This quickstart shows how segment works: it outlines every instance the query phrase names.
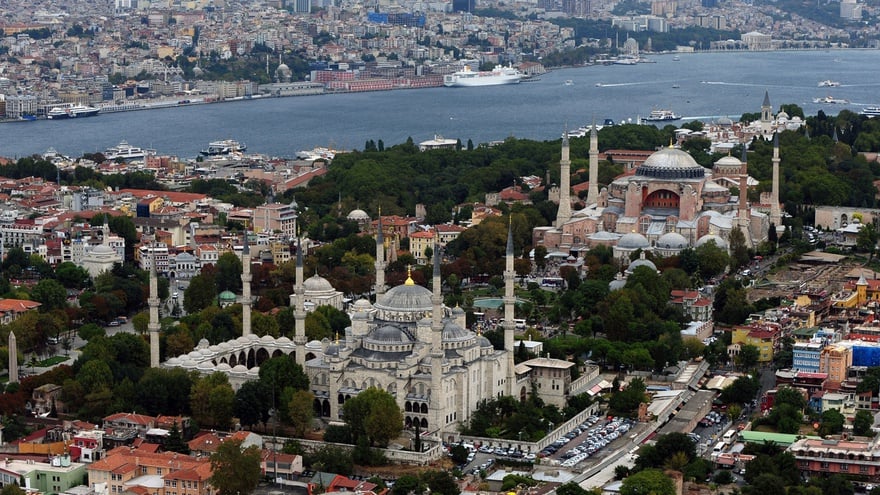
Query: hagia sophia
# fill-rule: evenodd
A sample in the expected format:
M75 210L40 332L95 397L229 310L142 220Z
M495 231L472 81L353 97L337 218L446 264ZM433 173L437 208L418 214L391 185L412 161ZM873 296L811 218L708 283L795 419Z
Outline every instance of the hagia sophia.
M574 255L600 245L612 246L616 257L628 263L633 252L640 250L653 251L662 256L674 255L686 248L713 241L720 247L728 248L728 235L736 226L741 229L749 245L753 246L767 239L770 225L781 226L778 189L778 141L774 143L773 187L769 214L749 204L746 194L732 195L726 184L736 184L741 192L757 182L749 178L745 153L741 159L728 155L718 160L710 171L700 165L686 152L671 146L654 152L635 169L616 178L600 191L597 184L599 155L597 131L594 125L590 132L589 167L589 186L585 208L571 212L570 151L567 135L563 138L560 164L561 172L559 208L554 226L534 228L532 245L545 247L548 251ZM769 99L766 94L762 111L762 121L772 122Z

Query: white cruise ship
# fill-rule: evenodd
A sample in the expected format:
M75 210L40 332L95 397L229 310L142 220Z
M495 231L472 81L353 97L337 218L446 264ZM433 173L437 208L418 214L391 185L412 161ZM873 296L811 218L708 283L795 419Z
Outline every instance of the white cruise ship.
M487 86L514 84L519 83L524 75L516 68L497 65L492 71L472 71L469 66L465 66L463 70L450 74L444 76L444 85L447 87L464 87Z

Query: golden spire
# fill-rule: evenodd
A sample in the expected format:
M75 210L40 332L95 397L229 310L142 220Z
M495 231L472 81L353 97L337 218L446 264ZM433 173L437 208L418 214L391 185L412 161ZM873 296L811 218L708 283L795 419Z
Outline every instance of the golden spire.
M673 143L673 138L670 138L669 144L669 148L671 149L674 148Z
M412 274L411 269L411 265L407 265L407 278L404 284L405 285L416 285L411 277Z
M339 334L338 330L335 334L335 344L338 345L339 343Z

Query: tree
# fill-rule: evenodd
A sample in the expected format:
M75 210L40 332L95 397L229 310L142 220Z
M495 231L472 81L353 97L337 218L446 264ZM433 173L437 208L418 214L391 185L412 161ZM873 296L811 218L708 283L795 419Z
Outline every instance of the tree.
M873 424L873 416L869 411L862 409L857 411L853 421L853 431L856 436L872 436L872 432L871 428Z
M449 471L426 471L421 474L421 482L428 487L432 493L443 495L459 495L461 491L456 480Z
M403 427L403 416L393 396L387 392L378 388L372 387L345 402L343 406L344 417L351 428L356 441L362 436L366 436L371 445L386 446L390 440L399 435Z
M876 250L877 246L878 238L880 238L880 233L873 223L865 223L857 234L856 245L859 250L868 252L869 256L868 263L870 263Z
M736 357L736 361L741 370L746 370L753 368L758 362L760 355L760 351L755 345L746 344L741 346L739 354Z
M407 474L399 477L395 483L391 491L391 495L419 495L424 493L424 486L420 479L416 476Z
M241 276L243 268L241 259L235 254L231 252L228 252L219 257L216 267L216 274L215 279L218 293L228 290L238 292L242 287L242 283Z
M675 495L675 487L671 478L667 477L662 471L655 469L647 469L631 475L624 480L620 489L621 495Z
M261 456L260 449L256 446L252 446L242 449L242 440L228 440L221 443L217 450L210 458L212 473L210 480L211 485L217 490L219 495L238 495L251 493L258 485L261 474Z
M0 491L0 495L26 495L26 492L18 484L14 483L9 483L3 487Z
M315 397L309 390L298 390L294 392L292 397L288 404L287 414L293 427L294 435L298 437L303 437L306 431L310 428L314 413L313 405Z
M234 404L234 414L238 417L241 424L246 427L252 427L260 422L267 422L269 418L269 411L272 406L271 401L270 392L265 384L258 380L244 382L235 395Z
M229 427L233 416L235 396L227 376L219 371L199 379L194 383L190 396L190 401L193 417L201 426L211 426L224 429Z
M42 304L40 311L50 311L56 309L61 309L67 306L67 292L63 285L57 281L52 279L44 279L39 282L30 293L34 300Z
M309 386L308 378L305 374L301 366L296 363L289 356L279 356L263 362L259 369L259 378L261 382L265 383L271 396L274 395L276 401L280 401L283 390L288 387L292 387L296 390L307 390Z
M821 424L819 430L819 435L824 436L842 433L845 421L845 416L835 409L829 409L822 413L821 420Z
M189 314L197 313L203 309L214 304L218 293L213 274L213 271L203 268L201 273L193 278L184 292L184 308Z

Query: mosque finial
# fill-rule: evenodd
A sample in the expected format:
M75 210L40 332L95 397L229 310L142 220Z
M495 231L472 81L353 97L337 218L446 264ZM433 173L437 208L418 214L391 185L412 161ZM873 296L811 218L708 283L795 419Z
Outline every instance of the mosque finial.
M404 284L407 285L415 285L415 284L411 276L412 274L412 269L411 265L407 265L407 278Z

